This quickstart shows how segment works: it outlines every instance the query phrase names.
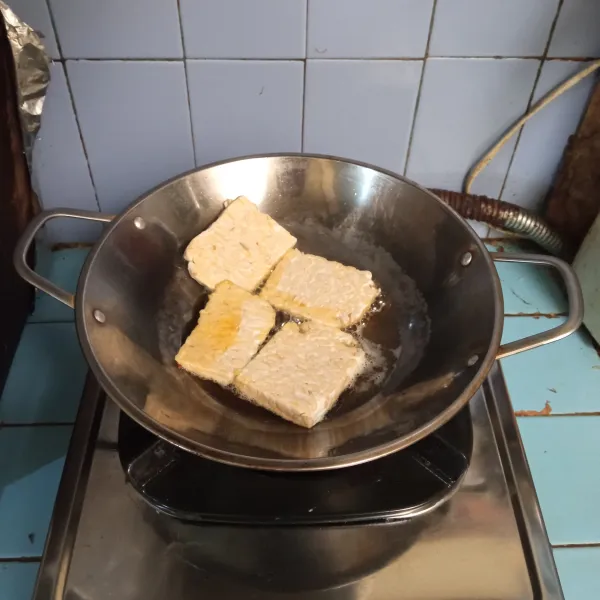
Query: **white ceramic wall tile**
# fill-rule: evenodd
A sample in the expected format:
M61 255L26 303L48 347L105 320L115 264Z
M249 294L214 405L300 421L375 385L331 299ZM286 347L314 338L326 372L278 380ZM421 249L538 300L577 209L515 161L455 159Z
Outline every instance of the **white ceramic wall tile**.
M487 224L480 222L471 220L467 220L467 222L477 235L482 238L486 238L489 234L489 227Z
M506 239L510 237L515 237L516 240L518 236L512 236L506 232L502 230L493 228L495 227L490 226L486 237L489 239Z
M299 61L188 61L188 80L197 165L226 158L249 154L285 151L296 152L301 151L303 80L303 63Z
M430 56L541 56L545 50L552 23L556 15L559 0L499 0L493 1L471 0L438 0L436 8L429 52Z
M40 34L46 50L51 58L56 59L60 58L54 31L52 25L46 0L10 0L7 3L14 12L23 20Z
M423 61L351 61L308 60L307 64L304 124L304 151L336 155L363 161L399 172L403 172Z
M118 212L150 188L173 176L194 166L190 119L183 62L67 61L67 71L101 209L106 212Z
M407 168L406 175L425 186L455 190L462 189L464 178L476 162L525 110L540 62L532 59L461 59L439 58L428 60L425 68L420 101ZM474 182L472 192L495 197L500 193L515 142L510 141Z
M98 207L71 101L62 64L54 63L50 68L51 79L43 111L41 128L37 136L33 151L33 185L45 209L63 207L92 210L98 210ZM51 221L47 227L51 241L82 241L95 239L101 229L97 224L75 220L60 219Z
M314 58L384 58L413 57L422 58L425 52L432 12L433 0L309 0L308 21L308 56Z
M177 0L49 0L63 57L68 58L132 59L139 58L181 58L183 54Z
M180 0L180 6L186 58L248 58L265 59L278 58L282 59L305 58L306 0Z
M550 46L548 56L553 57L600 57L600 2L596 0L564 0Z
M596 77L590 76L557 99L532 118L524 127L501 199L535 210L541 209L545 197L551 186L569 136L575 132L587 103L590 93L596 82ZM580 62L548 61L543 66L534 96L536 102L559 84L585 67L587 63Z

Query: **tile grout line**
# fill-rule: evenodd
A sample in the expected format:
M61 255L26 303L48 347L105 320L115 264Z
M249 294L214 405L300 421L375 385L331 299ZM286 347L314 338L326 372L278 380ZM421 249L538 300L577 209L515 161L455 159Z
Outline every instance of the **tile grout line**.
M566 317L569 315L565 312L555 313L541 313L537 312L531 313L522 312L520 313L505 313L503 317L517 318L530 317L528 318L538 319L542 318L551 319L556 319Z
M531 108L535 94L549 50L552 39L564 1L565 0L559 0L555 15L549 31L548 37L544 51L540 59L540 63L538 69L532 88L525 112L526 114ZM501 199L505 189L510 173L519 145L526 124L524 124L518 132L516 136L516 140L498 196L498 199Z
M60 319L62 320L51 320L31 321L27 320L26 325L39 325L60 324L73 324L75 323L75 319L64 320Z
M176 4L177 6L178 19L180 32L180 36L182 47L184 73L186 89L186 93L188 108L193 157L194 167L198 167L196 151L195 135L192 117L192 112L191 101L188 72L187 57L184 34L183 31L183 23L181 13L180 0L177 0Z
M0 421L0 430L5 429L31 428L50 427L71 427L75 425L75 421L44 422L17 423L4 422Z
M73 93L65 59L63 55L61 43L59 37L53 12L50 5L50 1L46 0L46 3L52 28L53 28L58 51L61 58L60 61L55 61L61 63L70 100L80 139L90 178L90 181L93 189L98 211L102 210L100 205L98 193L91 167L87 148L85 142L78 114L76 107Z
M600 417L600 412L589 412L567 413L557 413L553 412L546 414L517 414L523 411L514 411L515 415L518 419L541 418L571 417ZM524 412L528 413L531 411L526 411Z
M596 60L600 57L585 57L575 56L571 57L567 56L561 57L547 57L543 55L431 55L428 57L438 60L450 60L454 59L465 60L540 60L544 59L547 62L587 62ZM409 60L406 58L402 60Z
M433 30L436 9L437 7L437 0L433 0L432 9L425 49L423 58L422 59L422 68L420 76L416 100L413 113L413 117L410 130L407 147L404 160L405 160L403 174L406 178L410 158L418 113L420 105L423 83L428 60L429 48Z
M557 544L552 544L552 549L566 549L573 548L571 549L588 548L600 548L600 542L592 542L590 543L579 543Z
M429 58L440 60L450 60L454 59L469 60L471 59L478 60L546 60L546 62L587 62L597 60L600 56L594 57L571 56L555 57L548 57L542 54L543 55L429 55ZM409 60L409 58L403 58L400 60Z
M17 563L37 563L41 562L42 556L24 556L22 557L0 557L0 563L10 563L14 564Z
M104 58L84 57L79 58L57 59L53 60L54 63L63 63L67 61L74 62L93 62L148 63L157 62L178 63L187 61L206 62L304 62L303 58L289 58L255 57L251 58L237 57L239 58L232 57L222 58L212 57L206 58L206 57L162 58L145 58L141 57L135 58L111 57ZM414 58L397 59L391 58L386 60L418 60ZM368 59L339 59L342 60L370 60Z
M301 152L304 152L305 140L305 124L306 102L307 73L308 57L308 37L309 15L310 0L306 0L305 23L305 42L303 66L303 79L302 102L301 129Z
M195 57L177 58L165 57L157 58L139 57L135 58L117 57L107 57L103 58L91 57L80 57L76 58L65 58L51 59L52 63L79 62L183 62L187 60L191 61L220 62L234 61L239 62L245 61L268 62L304 62L304 58L292 57L275 58L271 57ZM600 56L580 57L553 57L533 56L504 55L500 56L486 55L428 55L427 59L444 60L499 60L545 60L545 62L587 62L599 60ZM424 60L424 56L358 57L331 57L327 58L313 57L308 58L319 62L374 62L385 61L390 62L394 61L401 62L419 62Z
M59 56L59 59L54 59L50 58L51 62L57 62L64 63L64 59L56 25L54 17L50 5L50 0L44 0L44 4L46 7L48 12L50 23L54 36ZM43 38L42 43L43 45Z

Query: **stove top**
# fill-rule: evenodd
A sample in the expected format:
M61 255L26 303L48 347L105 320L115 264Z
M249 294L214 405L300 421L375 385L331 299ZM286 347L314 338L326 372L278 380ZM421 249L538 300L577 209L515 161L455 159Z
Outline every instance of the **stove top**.
M198 457L156 437L122 413L119 420L118 441L119 458L129 483L148 504L165 514L187 522L212 522L278 526L287 525L362 522L375 522L387 519L412 517L431 509L443 502L453 491L467 470L472 449L472 429L469 409L466 408L435 433L405 450L362 465L332 470L300 473L268 472L230 466Z
M87 383L67 459L34 598L118 600L282 598L387 600L392 598L466 600L563 599L550 548L500 368L496 367L465 410L433 435L403 451L364 465L325 472L292 474L259 472L222 465L189 454L154 437L121 413L90 377Z

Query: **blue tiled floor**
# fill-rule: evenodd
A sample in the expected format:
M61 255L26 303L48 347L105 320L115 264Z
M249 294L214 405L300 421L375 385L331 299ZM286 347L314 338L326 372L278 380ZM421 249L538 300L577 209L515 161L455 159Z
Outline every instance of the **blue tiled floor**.
M42 293L37 293L35 310L25 329L0 401L0 600L27 600L31 597L69 442L72 426L63 424L74 422L87 369L76 335L73 310L63 305ZM87 254L87 248L54 252L44 250L38 251L37 270L69 291L75 291L79 272ZM5 563L1 559L13 559Z
M518 422L552 544L585 546L555 548L556 560L567 600L588 600L600 598L600 513L596 509L600 495L600 478L597 458L600 453L600 359L585 331L554 344L503 360L503 367L515 411L540 411L550 402L550 416L519 417ZM30 596L38 563L2 562L3 558L40 557L71 429L55 423L73 421L86 370L74 331L72 310L45 296L40 296L24 335L0 405L0 599L24 600ZM536 316L512 316L505 319L504 342L554 326L562 320L556 314L566 311L566 303L556 282L547 270L525 265L498 264L507 314ZM88 250L69 250L56 253L40 252L39 269L68 290L74 291L80 269ZM514 250L514 245L498 242L506 252ZM540 318L536 313L550 314L552 318ZM6 426L33 423L37 426Z
M69 292L75 293L79 274L89 252L88 248L67 249L54 252L40 248L37 253L37 260L36 271ZM72 309L44 293L39 291L36 294L35 310L28 322L65 322L72 321L74 317Z
M600 489L600 469L597 464L600 453L600 420L596 417L562 416L558 417L519 417L519 426L542 510L551 542L557 545L595 543L600 542L600 513L599 509Z
M513 404L514 410L543 410L546 402L550 403L552 414L600 413L600 358L587 333L582 330L562 340L503 360L502 365ZM503 341L509 341L546 330L557 325L562 319L515 317L505 317Z
M72 422L75 418L87 370L87 365L82 354L73 323L31 323L26 326L5 387L0 405L0 423L37 423Z
M0 600L29 600L32 595L36 576L38 571L39 563L35 562L28 562L26 563L16 562L10 563L0 563Z
M44 426L40 427L3 427L0 431L0 557L18 558L25 557L37 557L42 553L71 432L71 426Z
M497 262L496 267L503 287L505 314L532 314L536 313L547 314L561 313L567 310L567 304L550 269L529 264L515 263L503 263ZM523 252L512 242L500 241L494 245L488 244L488 248L492 253L501 250L505 252L518 251ZM539 252L534 247L526 252Z
M555 546L555 557L566 600L590 600L600 598L600 517L597 510L600 498L600 478L597 463L600 447L600 357L588 334L583 329L564 340L503 360L502 365L515 411L536 412L551 409L548 416L524 416L518 418L519 427L550 539ZM505 301L505 313L516 315L543 313L554 318L518 316L505 318L503 341L507 342L551 328L565 319L555 316L567 310L567 304L555 280L547 270L528 266L498 265ZM519 250L514 245L501 243L505 251Z
M600 547L563 548L555 548L554 554L565 596L567 600L598 600L600 596Z

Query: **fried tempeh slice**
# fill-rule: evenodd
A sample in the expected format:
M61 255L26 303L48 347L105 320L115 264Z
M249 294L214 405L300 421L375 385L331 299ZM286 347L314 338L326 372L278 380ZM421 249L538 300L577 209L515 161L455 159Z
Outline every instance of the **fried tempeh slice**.
M345 328L359 322L369 309L380 292L372 279L372 274L368 271L364 271L316 256L292 249L284 257L267 280L259 295L278 309L295 316L313 320L336 327Z
M283 418L303 427L310 428L320 422L334 405L342 393L364 369L366 360L365 353L352 336L336 328L313 322L307 322L300 325L289 321L267 343L253 360L236 375L234 385L243 397Z
M197 325L178 352L175 358L176 362L186 370L200 377L214 381L225 386L232 383L235 373L246 365L256 353L275 324L276 311L264 300L227 281L218 284L201 313Z
M213 290L219 282L227 280L248 291L253 291L267 276L287 251L295 245L297 239L269 216L260 212L257 206L244 197L240 197L229 205L212 225L193 239L184 251L184 258L188 263L189 273L195 280Z

